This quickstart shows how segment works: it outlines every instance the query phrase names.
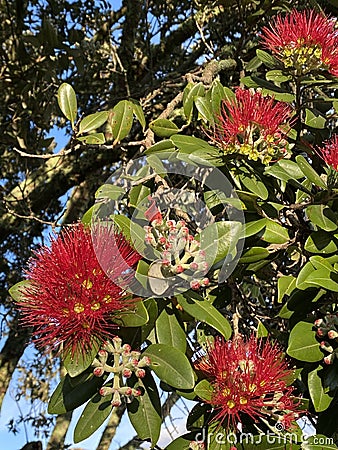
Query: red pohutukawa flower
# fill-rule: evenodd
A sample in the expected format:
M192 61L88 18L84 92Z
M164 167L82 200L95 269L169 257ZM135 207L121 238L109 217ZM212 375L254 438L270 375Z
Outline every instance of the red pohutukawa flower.
M323 142L323 146L321 147L316 147L316 153L330 166L336 171L338 172L338 134L335 134L329 139Z
M220 116L218 118L218 124L216 125L214 135L210 137L226 154L237 153L247 155L249 159L256 160L260 159L265 164L269 163L273 157L277 158L286 152L288 144L284 137L285 133L289 131L290 127L287 122L291 118L292 110L288 104L275 101L272 97L264 96L259 92L253 92L247 89L238 88L234 99L228 100L223 102Z
M141 257L121 234L117 233L109 226L97 225L92 231L80 223L62 232L57 238L52 238L50 247L42 246L30 260L26 276L29 282L22 292L24 300L17 304L21 311L23 323L32 327L35 340L38 346L50 349L62 346L64 351L71 351L72 355L89 350L95 341L101 341L112 335L113 321L125 310L133 306L136 300L126 294L124 289L131 280L131 269Z
M336 27L336 21L322 14L312 10L307 10L301 11L293 10L285 16L277 15L272 21L269 27L262 28L262 39L263 45L278 57L284 64L288 68L294 68L299 75L318 70L327 70L335 76L338 76L338 33Z
M209 348L206 355L196 364L196 369L202 371L210 382L213 389L211 399L205 401L211 404L216 414L213 420L219 421L224 426L235 430L237 425L245 415L256 421L260 418L271 418L282 424L284 429L288 429L298 417L297 409L299 402L292 398L293 386L288 386L292 373L283 357L283 353L277 344L272 344L268 341L264 342L252 335L246 342L242 337L236 337L231 340L216 339L214 345Z

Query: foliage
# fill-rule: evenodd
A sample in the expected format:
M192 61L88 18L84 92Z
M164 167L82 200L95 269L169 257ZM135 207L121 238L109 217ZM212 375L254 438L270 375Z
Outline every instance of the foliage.
M288 383L294 385L295 405L315 423L317 436L302 442L300 427L296 423L291 435L274 420L251 421L250 416L240 415L244 432L251 433L255 441L238 444L237 448L252 449L284 448L286 443L296 449L318 448L322 438L328 439L325 448L336 448L338 425L334 412L337 407L338 269L337 169L327 155L336 149L334 141L328 141L337 121L337 79L325 70L297 71L264 49L257 34L273 15L288 8L289 2L280 1L196 2L144 2L125 0L120 8L112 11L107 3L49 2L44 6L28 3L9 28L2 31L4 70L1 113L2 143L0 149L4 172L1 187L3 202L0 226L2 241L3 292L9 289L14 302L5 294L2 305L13 321L3 351L4 377L0 376L4 392L24 348L27 331L19 331L21 341L17 336L17 313L13 303L20 309L30 284L21 281L23 267L37 241L51 225L56 228L82 220L85 225L112 222L143 257L133 272L135 282L129 290L140 302L120 317L113 317L115 340L78 357L64 354L65 375L50 397L49 414L63 414L87 404L75 428L75 443L87 438L125 403L129 419L140 440L157 444L165 415L161 406L161 391L196 402L187 419L187 433L170 443L167 448L198 448L197 436L209 435L208 449L231 448L229 441L221 445L214 436L219 432L229 435L226 421L217 425L212 385L198 368L198 361L212 348L216 336L259 336L277 341L294 373ZM287 125L278 123L273 131L278 159L253 158L247 150L254 140L258 152L268 124L249 113L262 134L241 134L244 123L223 117L234 109L238 84L247 92L274 96L272 102L285 102L294 113ZM56 153L53 139L48 136L54 125L68 131L69 143ZM335 2L310 2L305 5L337 16ZM14 16L14 1L0 7L4 22ZM32 397L46 399L47 386L43 394L31 392ZM281 439L271 446L269 432ZM222 133L218 128L230 124L234 127ZM268 397L264 398L282 407L279 399ZM246 379L250 378L250 361L248 356ZM12 354L6 348L20 343ZM61 198L68 192L68 203ZM170 253L172 245L180 251Z

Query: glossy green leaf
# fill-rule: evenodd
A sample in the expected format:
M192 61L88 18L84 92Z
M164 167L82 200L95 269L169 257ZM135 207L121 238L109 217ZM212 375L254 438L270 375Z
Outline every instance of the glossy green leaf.
M215 222L207 227L196 237L201 243L201 249L205 251L206 255L206 259L209 265L215 264L225 258L235 247L242 234L242 225L240 222L232 221L224 221L222 222Z
M293 161L286 159L282 159L277 162L278 166L282 168L292 179L300 179L304 177L304 174L298 165L298 164Z
M30 280L22 280L11 287L8 292L13 299L14 301L19 302L25 301L25 297L24 292L25 288L28 288L30 284Z
M210 100L205 97L197 97L195 101L195 105L199 113L199 115L204 121L209 123L212 124L214 123L214 118L212 110L212 105Z
M268 198L269 193L264 183L254 174L244 173L239 174L239 178L244 187L264 200Z
M125 189L119 186L118 186L111 184L104 184L96 191L95 196L98 199L102 198L114 200L118 200L122 198L123 197L125 193Z
M326 122L326 120L317 110L315 114L314 111L306 108L305 113L306 113L305 118L305 124L310 127L313 128L321 129L325 128Z
M269 331L268 330L260 320L258 320L257 333L257 338L261 338L270 336L269 335Z
M335 277L338 281L338 274L331 272L326 268L321 268L323 269L316 270L310 273L307 279L308 282L315 286L322 287L325 289L330 290L334 292L338 292L338 282L337 282L333 279L331 278Z
M296 283L296 279L294 276L290 275L286 275L278 278L278 284L277 282L278 288L278 303L281 303L284 296L285 295L290 295L293 290L295 289Z
M151 193L151 191L149 187L145 186L142 184L138 184L130 189L129 194L129 203L133 208L137 208L141 205L143 200L147 198Z
M162 137L169 137L179 132L179 129L176 124L174 124L171 120L165 119L156 119L149 124L149 127L157 136Z
M280 65L280 61L270 54L265 51L261 50L262 49L257 49L256 52L257 57L268 67L270 68L274 68L279 65Z
M93 375L92 371L86 372L74 378L72 378L68 375L62 378L60 382L52 394L48 404L48 414L63 414L68 411L72 411L86 402L99 390L107 377L105 376L101 377L97 377Z
M146 125L146 121L144 113L142 107L138 101L136 100L130 100L130 103L132 103L133 112L135 116L141 125L143 130L145 129Z
M331 234L322 230L318 230L320 231L313 232L307 239L304 246L305 250L311 253L330 254L337 252L338 249L336 241Z
M88 403L82 413L75 427L74 434L74 442L78 443L92 435L104 422L110 414L113 408L111 404L112 399L112 395L102 396L97 392Z
M170 306L166 306L162 311L158 317L156 323L156 333L159 343L166 344L178 349L184 353L186 349L186 335L173 310Z
M241 263L250 263L258 261L265 259L270 255L269 251L265 248L261 247L252 247L242 255L239 261Z
M138 397L135 397L131 403L127 403L128 416L139 438L143 440L150 439L153 447L156 444L159 438L162 420L161 415L161 405L157 387L155 382L151 374L147 373L143 379L132 378L128 380L128 385L133 388L137 389L138 388L142 391L142 395Z
M148 324L143 325L141 329L141 342L144 342L145 340L153 329L154 329L156 320L158 316L158 309L156 301L152 298L149 298L143 301L143 302L148 314L149 319L147 323Z
M314 406L316 412L320 412L326 410L329 406L333 399L333 396L325 392L323 387L322 380L318 373L322 369L320 366L308 373L308 385L311 399Z
M171 140L178 149L180 153L189 155L195 157L197 162L200 160L210 161L211 165L216 166L223 165L224 163L222 156L217 148L211 146L204 140L197 138L193 136L186 136L177 134L171 137ZM192 161L194 160L192 157Z
M152 344L143 352L142 356L148 356L151 362L150 367L160 379L171 386L180 389L192 389L194 385L194 373L189 361L183 352L168 345L162 344Z
M212 111L214 115L215 116L219 114L221 109L221 104L223 100L227 98L227 97L225 93L224 88L221 83L217 80L214 80L213 85L211 91L211 97Z
M261 88L264 95L270 95L274 97L278 101L282 101L290 103L295 101L295 95L284 91L273 83L270 82L258 77L254 76L248 76L241 78L241 82L248 88Z
M93 133L86 136L77 137L77 140L83 142L84 142L89 145L100 145L105 143L105 137L103 133Z
M73 129L77 114L77 101L75 92L71 85L67 83L62 83L58 90L58 103L60 108L62 112L68 120L70 120Z
M74 356L73 357L70 350L62 355L63 362L66 370L71 377L75 377L83 372L91 365L93 361L96 356L101 344L97 340L93 339L91 344L91 348L84 353L82 348L78 348L78 351L75 350ZM77 345L80 347L80 344Z
M311 323L300 321L295 326L291 331L289 338L289 342L287 350L288 355L294 358L302 361L311 362L316 362L322 360L324 356L322 351L320 349L319 343L316 339L316 334L313 330L313 324Z
M184 91L183 102L183 109L188 123L190 123L192 116L194 102L196 98L201 96L202 98L205 94L205 89L203 83L202 84L201 82L194 85L193 85L189 83L185 89Z
M144 305L142 301L137 301L134 307L131 311L127 311L122 313L120 318L113 321L116 323L124 327L137 327L145 325L148 322L149 318L147 310Z
M150 147L144 152L146 155L155 154L159 153L161 157L164 155L170 155L172 154L177 150L171 140L163 140L155 144Z
M206 323L218 331L227 339L229 339L232 333L231 327L227 319L208 301L198 294L190 291L183 294L177 296L178 303L183 307L184 311L189 314L197 320L203 322L201 323Z
M194 391L195 393L201 400L210 401L212 397L213 392L213 388L209 381L205 379L203 379L195 386Z
M325 183L318 174L315 170L309 163L302 155L297 155L296 158L297 163L299 167L306 177L313 183L317 186L321 187L324 189L328 188L327 187Z
M141 226L136 223L131 221L128 217L121 215L117 214L112 217L114 221L120 228L123 234L126 238L137 251L142 254L146 246L145 243L145 230Z
M198 435L199 437L198 431L193 431L195 432L190 432L183 435L177 438L170 443L165 449L166 450L189 450L191 449L190 444L192 441L196 441L196 435L198 439ZM202 437L202 431L201 429L200 434Z
M311 262L307 262L300 271L297 277L296 283L296 287L301 290L304 290L310 287L316 287L316 285L310 283L308 280L309 275L314 271L315 271L315 269Z
M95 130L101 126L107 121L109 113L108 111L101 111L103 112L98 112L87 116L82 119L79 125L79 134L87 133L92 131Z
M267 219L266 223L266 227L264 233L262 237L262 240L274 244L283 244L289 241L289 237L288 230L285 228L280 224L272 220L268 219Z
M129 133L131 129L133 120L133 112L134 108L132 103L126 100L122 100L112 109L109 118L112 133L114 138L114 142L119 142L125 138Z
M334 231L338 228L336 215L333 212L328 206L322 204L316 205L311 205L306 208L306 213L313 224L314 224L326 231Z
M290 75L285 75L283 71L281 70L271 70L266 73L266 77L267 81L272 81L277 83L281 83L287 81L288 81L292 78L291 77Z
M258 233L266 226L267 219L263 218L264 219L261 219L246 223L245 226L245 237L249 237Z

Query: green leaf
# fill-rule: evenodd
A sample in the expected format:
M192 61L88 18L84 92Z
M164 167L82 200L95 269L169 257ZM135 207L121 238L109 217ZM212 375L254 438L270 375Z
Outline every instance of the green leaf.
M86 136L77 137L77 140L84 142L89 145L100 145L105 143L105 137L103 133L93 133Z
M296 283L296 287L301 290L304 290L310 287L316 287L316 285L310 283L308 280L309 275L314 271L315 271L315 269L311 262L307 262L300 271L297 278Z
M58 90L58 103L60 108L62 112L65 116L71 123L73 129L76 118L77 114L77 101L75 92L71 85L66 83L62 83Z
M124 327L137 327L145 325L148 322L149 318L147 310L144 305L142 301L137 301L134 308L130 311L122 313L120 319L114 319L114 323L116 323Z
M338 249L337 245L331 234L322 230L318 230L320 231L313 232L307 239L304 246L304 249L309 252L312 253L329 254L336 253Z
M149 124L149 127L157 136L162 137L169 137L179 132L179 129L176 124L174 124L171 120L165 119L156 119Z
M107 377L106 376L98 377L93 375L92 371L86 372L74 378L72 378L68 375L62 378L60 382L52 394L48 404L48 414L63 414L69 411L72 411L86 402L100 389Z
M153 447L156 444L159 438L162 420L161 415L161 404L156 384L151 374L147 373L143 379L137 379L134 377L128 380L128 386L135 388L140 388L142 395L138 397L135 397L131 403L127 403L128 416L139 438L143 440L150 439Z
M313 324L311 323L300 321L295 326L290 333L287 354L292 357L299 360L309 362L316 362L322 360L324 355L320 349L319 343L316 339L316 334L313 330Z
M129 101L132 103L133 111L134 114L137 119L141 125L142 126L142 130L144 130L146 126L146 121L142 107L139 102L139 101L133 99Z
M282 159L277 162L278 166L282 168L292 179L300 179L304 177L304 174L300 168L298 164L293 161L286 159Z
M210 401L212 397L213 392L213 388L209 381L205 379L203 379L196 385L194 391L197 396L201 399L206 401Z
M299 167L305 176L313 183L317 186L324 188L322 189L327 189L327 186L318 174L309 163L302 155L298 155L296 156L296 160L297 162Z
M255 174L251 173L241 173L240 175L239 173L239 178L244 187L248 189L248 190L264 200L268 198L269 193L265 185Z
M213 147L208 144L203 140L192 136L186 136L177 134L171 137L171 140L175 146L179 149L180 153L190 155L195 157L197 161L201 160L210 161L212 166L219 166L224 164L222 156L219 150Z
M314 406L316 412L320 412L326 410L329 406L333 399L333 396L325 393L323 388L322 381L318 373L322 369L320 366L308 373L308 385L310 396Z
M13 300L17 302L21 302L25 301L25 297L24 290L32 283L28 280L22 280L11 287L8 292L13 299Z
M266 66L270 68L274 68L279 65L280 65L280 61L273 56L268 53L267 52L260 49L256 49L256 54L260 61L262 61Z
M275 244L283 244L290 240L289 239L288 230L278 223L272 220L268 219L267 218L266 224L266 228L262 238L264 241Z
M195 238L201 242L201 249L205 251L208 264L213 265L225 258L235 247L242 234L242 225L240 222L232 221L225 221L221 222L215 222L207 227Z
M104 422L111 412L113 408L111 404L112 399L112 395L102 396L97 392L88 403L82 413L75 427L74 434L74 442L78 443L92 435Z
M264 218L262 219L261 219L246 223L245 226L245 237L248 237L254 235L258 233L265 227L267 220L268 219Z
M121 215L117 214L112 216L114 222L118 225L126 239L130 242L134 249L136 249L142 255L145 248L146 248L145 241L145 230L141 226L136 223L131 221L128 217Z
M220 114L221 106L221 102L226 98L223 86L222 85L218 80L214 80L213 85L211 91L211 99L212 111L214 116Z
M284 296L285 295L290 295L291 293L295 288L296 283L296 279L294 276L290 275L284 275L286 276L281 276L278 280L277 284L278 286L278 303L281 303Z
M162 344L152 344L143 352L142 356L148 356L151 362L150 367L160 379L171 386L180 389L192 389L194 386L194 373L189 361L183 352L168 345Z
M262 322L259 320L258 319L257 334L257 338L259 338L268 337L269 333L269 332Z
M126 191L122 187L110 184L104 184L96 191L95 196L98 199L102 198L106 199L117 200L121 199L124 195Z
M156 322L156 333L159 343L166 344L178 349L184 353L186 349L186 336L185 332L179 322L173 310L169 305L163 309L158 318Z
M96 340L92 338L91 346L90 350L88 350L84 353L82 348L75 349L75 352L73 358L70 350L66 353L62 355L63 362L66 370L71 377L75 377L85 371L92 363L100 347L100 343Z
M316 270L310 273L306 280L307 281L313 285L316 286L322 287L327 290L330 290L334 292L338 292L338 283L331 278L336 275L338 275L333 272L330 272L327 268L323 268L323 269Z
M192 118L193 106L194 102L197 97L203 97L205 94L205 89L203 83L202 84L201 82L194 85L193 85L189 83L185 89L184 88L183 105L183 109L188 123L191 123L190 122Z
M326 119L318 112L320 111L311 110L306 108L305 124L311 128L324 129L326 124Z
M144 199L146 199L151 193L151 191L149 187L143 185L142 183L131 188L129 192L129 204L134 208L138 208Z
M109 113L108 111L101 111L103 112L98 112L87 116L82 119L79 125L79 134L87 133L92 131L95 130L101 126L107 121Z
M247 76L242 78L241 77L241 81L247 88L262 88L262 92L265 96L267 94L272 96L278 101L283 101L289 103L295 102L295 95L284 91L280 88L276 86L276 85L258 77L254 76Z
M215 123L214 122L214 118L212 110L212 105L210 100L204 97L199 97L195 99L195 104L200 116L205 122L209 122L211 124Z
M155 322L158 316L158 309L156 301L152 298L148 298L143 302L148 314L149 319L147 323L148 324L143 325L141 329L141 336L140 341L143 343L150 333L154 328L155 326Z
M126 100L122 100L112 109L109 117L109 121L114 139L114 142L119 142L125 138L129 133L131 129L132 125L133 117L134 105L130 102Z
M177 296L178 303L183 307L184 311L188 313L197 320L201 321L202 323L206 323L218 331L227 339L229 339L232 333L232 330L230 325L226 318L209 302L195 292L190 291L183 294Z
M311 205L306 208L306 213L313 224L314 224L326 231L335 231L338 227L337 223L337 219L335 215L331 209L325 205L322 204L318 205Z
M191 442L196 440L196 436L198 436L198 431L193 431L195 432L190 432L183 435L177 438L168 445L165 449L166 450L190 450L191 448L190 444ZM202 429L200 433L202 436Z
M270 255L269 251L265 248L261 247L252 247L247 251L243 254L239 260L240 263L250 263L258 261L265 259Z
M287 81L288 81L292 78L291 75L285 75L282 70L271 70L266 73L266 80L268 81L272 81L277 83L281 83Z
M170 155L176 152L176 149L174 145L171 140L163 140L148 148L144 153L147 155L153 154L157 154L159 153L161 157L164 155Z

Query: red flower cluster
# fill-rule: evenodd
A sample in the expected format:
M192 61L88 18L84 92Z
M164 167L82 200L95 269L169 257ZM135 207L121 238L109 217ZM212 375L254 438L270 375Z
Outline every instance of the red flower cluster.
M287 143L283 136L290 129L286 122L291 118L292 110L288 104L276 101L271 97L265 97L259 92L252 92L249 90L238 88L234 99L223 102L222 107L221 114L218 118L218 124L211 139L228 154L231 153L237 153L247 155L249 159L256 160L260 159L264 163L269 163L273 157L277 157L286 151Z
M338 134L335 134L329 139L325 141L324 142L322 147L317 147L315 151L322 159L336 171L338 172Z
M278 345L272 344L268 341L264 343L253 336L247 341L240 337L236 337L226 342L222 339L217 339L214 344L196 365L196 369L202 371L212 385L213 391L211 400L205 400L211 404L217 413L214 420L218 421L228 428L236 429L237 424L241 421L241 415L244 414L255 420L269 417L283 424L284 429L289 428L298 417L296 410L298 403L293 400L292 395L293 387L287 385L293 371L288 368L287 364L283 358L283 354Z
M109 226L98 225L93 230L93 236L90 229L79 224L63 232L56 238L52 238L50 247L41 247L30 260L26 276L30 283L23 290L24 301L17 304L22 314L22 321L28 326L32 326L36 343L41 347L56 348L62 344L64 351L71 351L73 356L78 351L84 352L90 348L95 340L102 340L111 335L112 321L124 310L133 306L136 300L128 297L121 286L127 286L131 276L128 270L138 262L141 257L130 245L121 234L117 233Z
M335 20L329 18L324 15L312 10L307 10L301 11L293 10L284 17L277 15L272 21L269 27L264 27L262 31L262 40L265 47L270 50L284 63L285 67L294 68L299 75L321 69L328 70L333 76L338 76L338 32L335 26Z

